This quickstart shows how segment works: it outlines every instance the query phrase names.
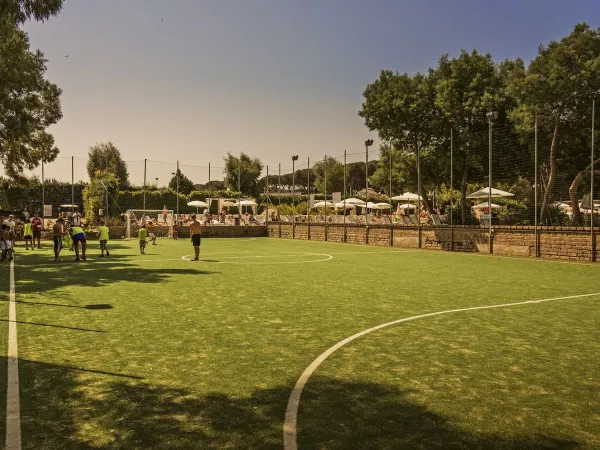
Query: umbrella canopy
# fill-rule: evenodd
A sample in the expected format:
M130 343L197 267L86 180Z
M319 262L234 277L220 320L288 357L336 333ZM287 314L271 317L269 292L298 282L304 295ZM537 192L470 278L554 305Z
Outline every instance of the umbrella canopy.
M235 206L257 206L257 203L253 201L249 200L242 200L240 201L235 203Z
M72 204L64 204L59 206L62 208L78 208L78 205Z
M395 196L391 198L391 200L398 201L416 201L421 199L422 198L418 195L410 192L406 192L401 195Z
M313 207L316 208L332 207L332 208L336 206L330 201L321 201L316 203L315 203Z
M195 200L187 203L187 206L191 206L197 208L209 206L204 202L199 200Z
M338 209L344 209L344 207L347 209L352 209L355 205L347 203L345 205L344 202L338 202L337 204L336 202L334 206Z
M221 206L230 207L236 206L236 203L231 201L224 201Z
M484 203L477 204L472 207L474 209L484 209L488 208L488 202L484 202ZM494 204L492 202L491 207L493 209L498 209L502 208L500 205Z
M468 199L483 199L488 198L490 191L490 187L486 187L479 190L467 196ZM515 195L513 194L499 189L491 188L491 198L504 197L511 197Z
M362 200L355 198L350 198L345 200L346 205L359 206L364 206L365 204L366 203Z
M382 210L387 209L391 209L392 206L388 203L382 202L378 203L377 203L371 208L376 209Z
M407 204L402 204L398 206L399 208L404 209L414 209L418 206L414 204L410 204L406 203Z

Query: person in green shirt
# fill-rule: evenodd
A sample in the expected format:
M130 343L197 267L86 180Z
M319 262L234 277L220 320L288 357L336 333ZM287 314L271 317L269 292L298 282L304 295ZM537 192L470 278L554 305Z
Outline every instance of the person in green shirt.
M81 259L86 262L86 249L87 245L86 240L86 236L84 230L79 226L73 226L69 229L69 233L73 239L73 243L76 255L76 262L80 261L79 244L81 244Z
M32 225L30 219L26 219L24 226L23 234L23 238L25 242L26 248L26 250L29 250L29 243L31 243L31 248L33 251L33 230Z
M108 258L110 254L107 248L107 243L109 239L109 228L106 226L104 221L101 221L98 231L101 253L100 257L104 257L105 251Z
M148 233L145 224L142 224L139 230L138 231L138 235L140 250L140 254L145 254L145 249L147 241Z

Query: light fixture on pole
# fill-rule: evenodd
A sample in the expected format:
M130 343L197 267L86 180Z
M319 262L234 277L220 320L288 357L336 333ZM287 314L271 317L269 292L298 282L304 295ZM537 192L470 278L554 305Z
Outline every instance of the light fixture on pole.
M492 131L493 123L498 117L498 111L492 111L485 114L488 120L489 128L488 162L488 205L489 227L489 253L492 253L493 238L492 221L491 197L492 187Z
M297 161L299 157L297 156L299 155L293 155L291 159L292 159L292 163L293 167L292 172L292 183L293 197L292 202L293 200L293 206L295 206L295 161Z

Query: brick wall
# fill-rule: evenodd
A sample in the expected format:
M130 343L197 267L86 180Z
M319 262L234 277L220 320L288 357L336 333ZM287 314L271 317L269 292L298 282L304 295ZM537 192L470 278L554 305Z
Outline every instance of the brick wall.
M419 240L419 229L413 226L395 226L392 231L388 225L373 225L366 230L364 226L347 224L345 228L345 241L349 243L366 244L365 234L367 234L368 245L389 246L393 235L393 246L401 248L419 248L419 242L423 249L451 251L452 233L449 227L425 226L421 228ZM590 261L591 255L590 232L589 228L559 227L538 227L539 257L567 260ZM492 247L494 254L512 256L535 257L535 236L533 227L508 227L494 228ZM489 253L489 233L487 228L474 226L455 226L453 234L454 251ZM326 227L322 225L310 225L310 240L319 241L344 242L344 225L332 224ZM308 237L307 224L296 224L295 239L304 239ZM292 224L281 224L281 237L292 239L294 234ZM279 224L269 224L269 236L279 237ZM600 260L600 249L594 244L596 261Z

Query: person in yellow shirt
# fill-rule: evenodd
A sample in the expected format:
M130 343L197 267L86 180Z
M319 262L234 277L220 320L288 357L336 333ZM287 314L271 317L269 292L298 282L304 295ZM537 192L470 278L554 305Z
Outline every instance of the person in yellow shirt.
M138 231L138 235L140 250L140 254L145 254L145 249L147 241L148 233L145 224L142 224L139 230Z
M31 248L33 251L33 230L32 225L30 219L26 219L24 226L23 234L23 238L25 242L26 248L26 250L29 250L29 243L31 243Z
M101 221L97 234L99 237L100 247L101 253L100 257L104 257L104 253L106 252L106 256L109 257L110 253L107 248L107 244L109 239L109 228L106 226L104 221Z

